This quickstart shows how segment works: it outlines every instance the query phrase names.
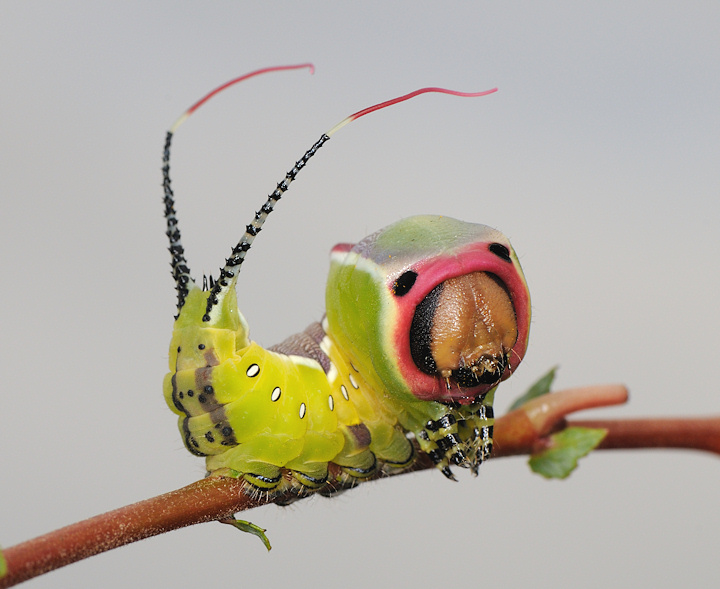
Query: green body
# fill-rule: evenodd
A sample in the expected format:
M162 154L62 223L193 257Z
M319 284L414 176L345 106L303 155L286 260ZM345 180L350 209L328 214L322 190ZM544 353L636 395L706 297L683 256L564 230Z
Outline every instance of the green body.
M175 324L170 347L170 372L164 380L166 404L179 416L178 425L187 448L196 455L205 456L208 471L230 472L245 479L253 489L304 493L320 489L329 493L389 468L407 468L415 458L413 439L447 474L450 461L474 469L491 452L493 388L468 398L428 400L431 391L418 391L414 380L429 377L409 375L398 326L412 310L404 308L411 297L394 297L389 287L398 273L411 267L420 269L431 257L459 258L467 246L487 237L494 242L506 238L486 227L442 217L416 217L399 222L354 246L337 246L333 253L327 292L327 316L322 325L316 324L282 347L284 353L264 349L249 339L247 324L238 309L233 287L214 309L211 321L203 321L209 293L192 284ZM468 459L465 463L452 459L459 449ZM439 228L446 241L438 244L433 237ZM512 271L520 272L513 252Z

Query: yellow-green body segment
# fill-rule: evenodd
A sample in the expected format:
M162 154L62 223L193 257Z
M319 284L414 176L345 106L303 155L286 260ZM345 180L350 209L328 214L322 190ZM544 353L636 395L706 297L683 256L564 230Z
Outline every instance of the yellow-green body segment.
M314 490L331 493L387 469L406 468L414 462L417 447L428 454L448 477L450 463L475 469L492 451L492 400L497 383L511 374L524 354L529 322L529 299L518 261L507 240L493 229L444 217L425 216L407 219L374 234L354 246L340 244L333 251L327 294L327 315L322 324L317 323L273 349L265 349L249 339L247 324L238 309L233 279L208 316L208 298L214 295L191 282L174 326L164 393L167 404L179 417L178 424L186 447L194 454L205 457L208 472L225 471L244 478L252 489L303 494ZM413 340L426 338L428 326L417 329L416 310L450 279L472 272L487 272L498 278L511 299L518 326L517 344L502 353L502 368L493 379L477 380L466 386L450 377L435 374L417 360L419 345Z
M337 485L373 475L378 468L377 459L396 467L405 467L411 463L414 455L412 446L398 425L399 409L377 397L362 375L346 360L329 337L325 336L319 345L331 362L327 374L318 361L303 356L282 354L265 349L248 339L246 323L234 305L234 292L224 302L225 327L204 327L200 321L185 321L184 317L201 317L206 304L207 292L195 287L190 292L174 330L170 350L170 372L164 379L164 394L169 407L180 416L179 425L186 447L196 455L205 456L208 472L226 468L241 474L255 487L266 489L284 488L282 475L283 469L291 478L287 482L297 482L311 491L327 483L328 463L339 465L342 473Z

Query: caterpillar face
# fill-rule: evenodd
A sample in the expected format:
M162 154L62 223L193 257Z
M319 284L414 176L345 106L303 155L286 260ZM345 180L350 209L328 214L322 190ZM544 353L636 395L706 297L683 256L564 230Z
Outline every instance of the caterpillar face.
M383 388L390 394L406 400L416 399L469 404L509 377L523 358L527 345L530 316L529 294L518 260L508 240L499 232L486 226L466 223L448 217L420 216L400 221L368 237L356 245L341 244L334 248L327 294L328 328L357 361L376 374ZM366 320L356 320L360 308Z
M434 287L415 309L409 336L411 356L416 366L429 375L442 377L446 382L446 388L452 390L454 382L458 388L471 388L482 384L495 385L501 380L509 363L508 355L517 341L517 322L510 296L502 282L492 273L476 271L471 273L447 279Z

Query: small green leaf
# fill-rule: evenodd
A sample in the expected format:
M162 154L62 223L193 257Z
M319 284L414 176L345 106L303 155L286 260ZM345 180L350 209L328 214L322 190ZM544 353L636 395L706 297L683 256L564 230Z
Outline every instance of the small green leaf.
M239 530L257 536L263 543L269 552L272 548L268 538L265 534L266 530L246 520L233 520L226 523L230 523Z
M549 393L556 371L559 368L556 366L551 369L531 386L524 395L515 400L508 410L511 411L517 409L527 402L536 397Z
M0 579L2 579L7 573L7 564L3 553L1 549L0 550Z
M548 478L565 479L577 466L578 460L597 447L607 434L607 430L581 427L570 427L551 436L551 447L533 456L529 460L530 468L536 473Z

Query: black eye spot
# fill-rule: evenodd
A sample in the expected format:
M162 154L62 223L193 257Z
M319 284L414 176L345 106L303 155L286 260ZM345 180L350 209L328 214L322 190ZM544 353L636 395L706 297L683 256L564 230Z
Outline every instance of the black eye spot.
M393 294L398 297L406 295L414 284L418 275L415 271L410 270L403 273L394 283L392 289Z
M496 255L505 261L511 262L511 259L509 249L505 246L499 243L491 243L489 246L489 251Z
M199 350L203 350L205 349L205 345L203 344L199 344L198 347Z

